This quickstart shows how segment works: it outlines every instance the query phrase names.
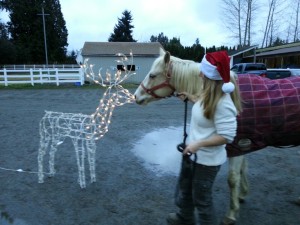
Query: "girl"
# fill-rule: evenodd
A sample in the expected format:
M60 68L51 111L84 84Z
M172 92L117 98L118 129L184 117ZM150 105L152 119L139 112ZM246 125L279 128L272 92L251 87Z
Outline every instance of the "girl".
M213 184L221 165L226 161L227 157L225 148L226 144L232 142L236 134L237 124L236 117L241 110L241 104L239 92L234 78L231 78L229 65L230 59L226 51L218 51L220 52L207 53L204 57L201 63L201 70L200 75L203 79L203 88L200 96L194 96L184 92L179 94L181 99L187 99L194 102L192 110L188 143L183 152L183 160L176 195L176 204L179 208L178 213L173 213L169 214L167 221L169 225L195 225L194 209L197 209L199 221L201 225L215 225L217 221L214 212L212 193ZM190 154L194 154L194 157L189 157Z

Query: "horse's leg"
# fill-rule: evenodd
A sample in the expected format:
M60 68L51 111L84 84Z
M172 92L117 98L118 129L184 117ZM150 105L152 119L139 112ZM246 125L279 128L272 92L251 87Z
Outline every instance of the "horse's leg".
M241 168L241 172L240 189L239 200L240 202L244 202L249 190L249 186L247 176L247 161L245 157L243 157L242 165Z
M236 219L240 206L239 202L240 190L241 174L241 170L244 160L244 156L237 156L239 157L235 157L229 158L229 167L228 182L230 190L230 208L222 222L223 225L230 225L235 223Z
M96 147L95 140L93 139L91 140L86 140L86 144L88 156L89 165L90 173L91 183L96 182L95 167L95 157Z
M47 150L50 140L49 134L47 132L45 128L44 118L40 122L39 128L40 138L40 143L38 153L38 182L43 184L44 180L43 164L43 160Z
M79 183L81 188L85 188L86 187L85 178L85 167L84 163L85 157L85 151L84 140L78 138L74 138L72 139L74 146L76 155L78 170L79 175L78 180Z

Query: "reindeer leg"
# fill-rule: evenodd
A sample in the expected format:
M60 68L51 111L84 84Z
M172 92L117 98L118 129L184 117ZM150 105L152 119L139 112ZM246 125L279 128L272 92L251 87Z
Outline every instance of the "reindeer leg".
M55 154L57 150L57 145L59 141L59 140L56 134L54 133L54 129L52 129L52 135L51 146L49 156L50 154L49 161L49 170L50 176L54 176L55 172L54 163L55 158Z
M91 139L93 140L86 140L87 154L88 152L89 167L90 171L91 183L96 182L95 167L95 155L96 147L95 140Z
M235 223L236 219L240 206L239 201L240 191L240 187L241 173L240 173L244 158L244 156L239 156L237 157L229 158L229 169L228 182L230 190L230 208L226 215L221 224L226 225L231 225Z
M44 117L40 122L39 128L40 138L40 144L38 152L38 181L39 183L43 183L44 181L43 164L43 160L46 153L47 149L49 145L50 139L49 135L46 131Z
M72 140L74 145L76 156L78 168L79 175L78 180L79 183L81 188L85 188L86 187L85 176L85 167L84 163L85 157L85 152L84 141L80 139L76 138L75 138L73 139Z

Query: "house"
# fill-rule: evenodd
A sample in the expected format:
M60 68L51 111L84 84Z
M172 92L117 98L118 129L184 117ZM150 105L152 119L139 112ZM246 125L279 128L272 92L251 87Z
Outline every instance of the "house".
M247 56L251 55L255 55L255 53L257 46L246 46L248 47L244 47L237 50L228 52L228 53L230 57L230 68L234 65L238 63L246 62L245 59ZM252 61L246 61L249 62L255 62L255 59L252 59Z
M129 61L127 65L127 69L129 69L133 72L135 72L135 74L125 81L128 83L132 83L139 84L144 78L150 70L152 64L155 59L159 56L161 51L164 51L162 45L158 42L141 43L135 42L85 42L83 47L80 53L77 58L77 63L82 64L87 58L89 65L94 64L93 69L94 73L98 73L101 68L103 74L105 71L110 70L112 74L118 70L122 70L123 66L118 60L120 59L117 55L117 53L123 53L128 57ZM129 57L131 51L133 55L133 60L131 63L130 55Z
M300 68L300 42L294 42L277 46L262 48L257 48L257 46L252 46L243 48L238 50L234 52L230 52L228 53L231 57L230 67L237 63L245 63L249 62L264 63L266 64L267 68Z
M256 58L257 62L260 62L265 63L268 68L300 68L300 42L292 42L294 43L283 44L283 45L265 48L257 49L256 52Z

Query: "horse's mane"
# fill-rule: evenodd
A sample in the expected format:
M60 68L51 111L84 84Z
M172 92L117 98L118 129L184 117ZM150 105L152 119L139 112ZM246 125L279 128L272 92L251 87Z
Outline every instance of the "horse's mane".
M190 60L185 60L172 56L171 55L172 69L172 77L174 80L174 85L179 93L184 91L194 95L198 95L202 88L202 80L199 75L200 73L200 64Z

